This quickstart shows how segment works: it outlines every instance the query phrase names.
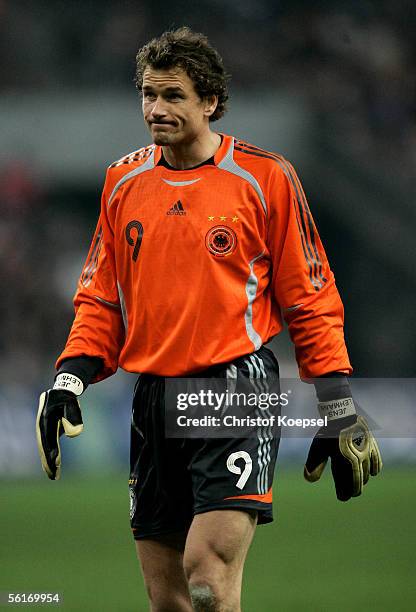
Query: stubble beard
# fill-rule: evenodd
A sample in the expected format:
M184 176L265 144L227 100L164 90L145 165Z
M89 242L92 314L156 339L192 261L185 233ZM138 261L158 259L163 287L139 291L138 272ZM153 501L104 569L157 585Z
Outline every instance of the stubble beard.
M172 142L172 140L171 135L164 133L165 134L159 133L157 133L153 135L153 141L155 145L162 146L169 146Z
M177 137L176 132L172 132L171 129L166 130L153 130L151 125L148 125L151 134L153 139L153 144L160 146L169 146L176 143Z

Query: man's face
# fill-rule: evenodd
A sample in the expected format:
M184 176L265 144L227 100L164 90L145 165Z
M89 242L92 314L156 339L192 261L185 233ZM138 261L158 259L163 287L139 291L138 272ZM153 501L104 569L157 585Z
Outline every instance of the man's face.
M201 100L196 92L192 81L183 69L177 68L158 70L148 67L144 70L142 90L143 100L142 104L144 119L151 133L155 144L165 146L184 144L194 141L206 128L209 117L215 109L218 100L214 97L208 100Z

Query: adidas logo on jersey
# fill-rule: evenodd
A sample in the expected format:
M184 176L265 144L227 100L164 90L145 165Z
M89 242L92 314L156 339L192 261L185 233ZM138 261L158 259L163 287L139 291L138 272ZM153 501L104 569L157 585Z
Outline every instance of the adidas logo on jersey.
M186 215L186 211L184 210L182 202L179 199L178 201L174 203L172 207L168 210L166 214L169 215L179 215L183 216Z

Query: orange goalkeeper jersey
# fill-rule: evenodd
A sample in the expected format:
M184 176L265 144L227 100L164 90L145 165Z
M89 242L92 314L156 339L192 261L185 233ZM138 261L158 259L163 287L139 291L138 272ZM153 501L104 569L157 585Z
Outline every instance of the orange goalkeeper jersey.
M184 376L253 352L282 330L282 317L286 320L293 341L302 378L316 377L334 371L350 373L351 369L343 336L343 307L323 248L297 175L290 164L281 156L268 152L224 134L222 144L211 161L193 169L175 170L161 164L162 147L152 145L132 153L109 167L103 191L100 217L74 300L76 315L66 346L57 363L58 368L64 359L85 355L101 358L105 364L95 381L113 374L119 366L128 371L168 376Z

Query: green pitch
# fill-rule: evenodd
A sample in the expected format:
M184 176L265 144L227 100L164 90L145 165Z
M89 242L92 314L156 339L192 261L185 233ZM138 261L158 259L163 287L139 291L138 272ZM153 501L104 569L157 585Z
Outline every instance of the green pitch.
M344 504L336 501L329 475L314 485L303 482L301 473L282 465L275 486L278 520L271 525L259 528L247 562L244 580L243 611L248 612L350 612L354 610L397 612L414 610L416 593L414 576L416 535L415 522L416 482L414 469L385 469L383 474L369 483L363 497ZM123 475L77 481L64 476L61 482L4 482L0 485L1 503L0 591L29 592L62 592L65 600L61 609L69 611L145 612L148 608L128 526L128 497L125 479Z

